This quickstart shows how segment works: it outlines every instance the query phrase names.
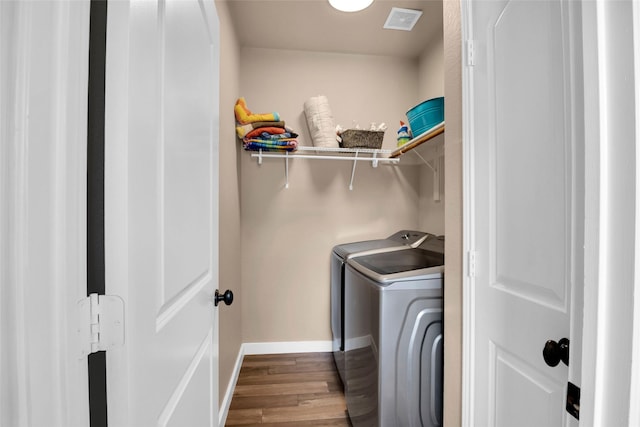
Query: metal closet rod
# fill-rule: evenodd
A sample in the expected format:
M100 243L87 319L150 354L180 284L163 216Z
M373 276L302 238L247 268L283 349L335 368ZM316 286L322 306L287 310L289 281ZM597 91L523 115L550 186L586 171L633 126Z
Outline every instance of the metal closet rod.
M353 156L338 156L318 155L296 154L263 153L252 153L252 157L258 157L258 163L261 164L261 158L281 158L285 159L294 158L301 158L313 160L315 159L320 160L337 160L360 161L369 161L373 163L383 162L384 163L399 163L399 158L373 157L357 157L358 153Z
M349 189L353 191L353 181L354 181L356 165L358 161L368 161L372 163L372 167L377 167L379 162L390 163L394 164L399 163L399 158L377 157L378 153L386 153L386 150L376 150L368 149L349 151L338 149L328 149L316 150L318 147L309 150L342 152L348 154L353 154L353 156L333 156L309 154L311 155L282 153L264 153L260 149L258 153L252 153L251 156L258 158L258 164L261 165L263 158L281 158L285 159L285 188L289 189L289 167L288 162L290 158L318 159L321 160L348 160L353 162ZM372 154L372 156L364 157L357 157L360 152L364 154Z

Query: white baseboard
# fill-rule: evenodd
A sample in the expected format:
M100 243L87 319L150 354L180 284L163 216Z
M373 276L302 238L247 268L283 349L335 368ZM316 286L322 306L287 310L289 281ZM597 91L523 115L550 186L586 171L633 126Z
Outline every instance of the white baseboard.
M243 343L242 347L245 355L270 354L297 353L316 352L332 352L332 341L297 341L295 342L271 342L249 343Z
M244 344L240 346L239 351L230 380L228 385L222 402L219 411L219 426L225 426L233 394L239 375L242 363L244 356Z
M297 342L272 342L250 343L243 343L240 348L231 378L226 390L219 412L219 426L225 425L234 391L239 375L243 359L245 355L271 354L298 353L317 352L332 352L332 341L299 341Z

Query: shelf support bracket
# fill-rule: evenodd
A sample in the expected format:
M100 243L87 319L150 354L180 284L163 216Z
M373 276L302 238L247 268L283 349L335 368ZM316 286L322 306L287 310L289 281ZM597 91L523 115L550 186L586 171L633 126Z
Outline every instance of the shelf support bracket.
M259 149L258 159L257 161L258 165L262 165L263 158L262 155L262 149Z
M415 150L411 151L418 157L420 158L420 160L430 168L434 174L437 173L437 170L426 160Z
M439 203L440 199L440 157L436 157L434 161L435 167L431 165L429 161L425 160L416 150L413 150L413 153L421 159L423 163L429 167L433 173L433 200Z
M440 195L440 157L435 158L435 169L431 168L434 172L433 177L433 199L435 202L439 202L441 200Z
M377 168L378 166L377 152L374 152L373 155L372 166L373 168Z
M285 152L285 189L288 189L289 187L289 153L287 152Z
M358 151L355 152L355 154L352 169L350 182L349 186L349 190L352 191L353 189L353 184L358 155Z

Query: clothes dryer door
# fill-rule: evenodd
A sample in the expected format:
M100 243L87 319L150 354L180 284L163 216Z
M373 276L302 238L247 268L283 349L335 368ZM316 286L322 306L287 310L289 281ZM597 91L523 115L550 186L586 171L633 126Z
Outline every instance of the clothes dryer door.
M396 350L397 357L395 361L395 411L398 425L407 426L438 427L442 425L443 353L442 320L443 316L442 298L427 300L418 300L410 305L406 313Z

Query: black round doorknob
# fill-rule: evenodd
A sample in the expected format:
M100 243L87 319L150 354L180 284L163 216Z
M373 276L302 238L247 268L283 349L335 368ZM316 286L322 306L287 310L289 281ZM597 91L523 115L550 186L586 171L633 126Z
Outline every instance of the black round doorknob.
M215 306L218 306L219 302L222 301L227 305L233 304L232 303L234 298L233 293L231 290L227 290L221 295L218 290L215 291L214 302Z
M562 338L557 342L552 340L548 340L545 344L543 351L543 357L547 366L554 367L558 365L561 360L567 367L569 363L569 345L570 341L566 338Z

